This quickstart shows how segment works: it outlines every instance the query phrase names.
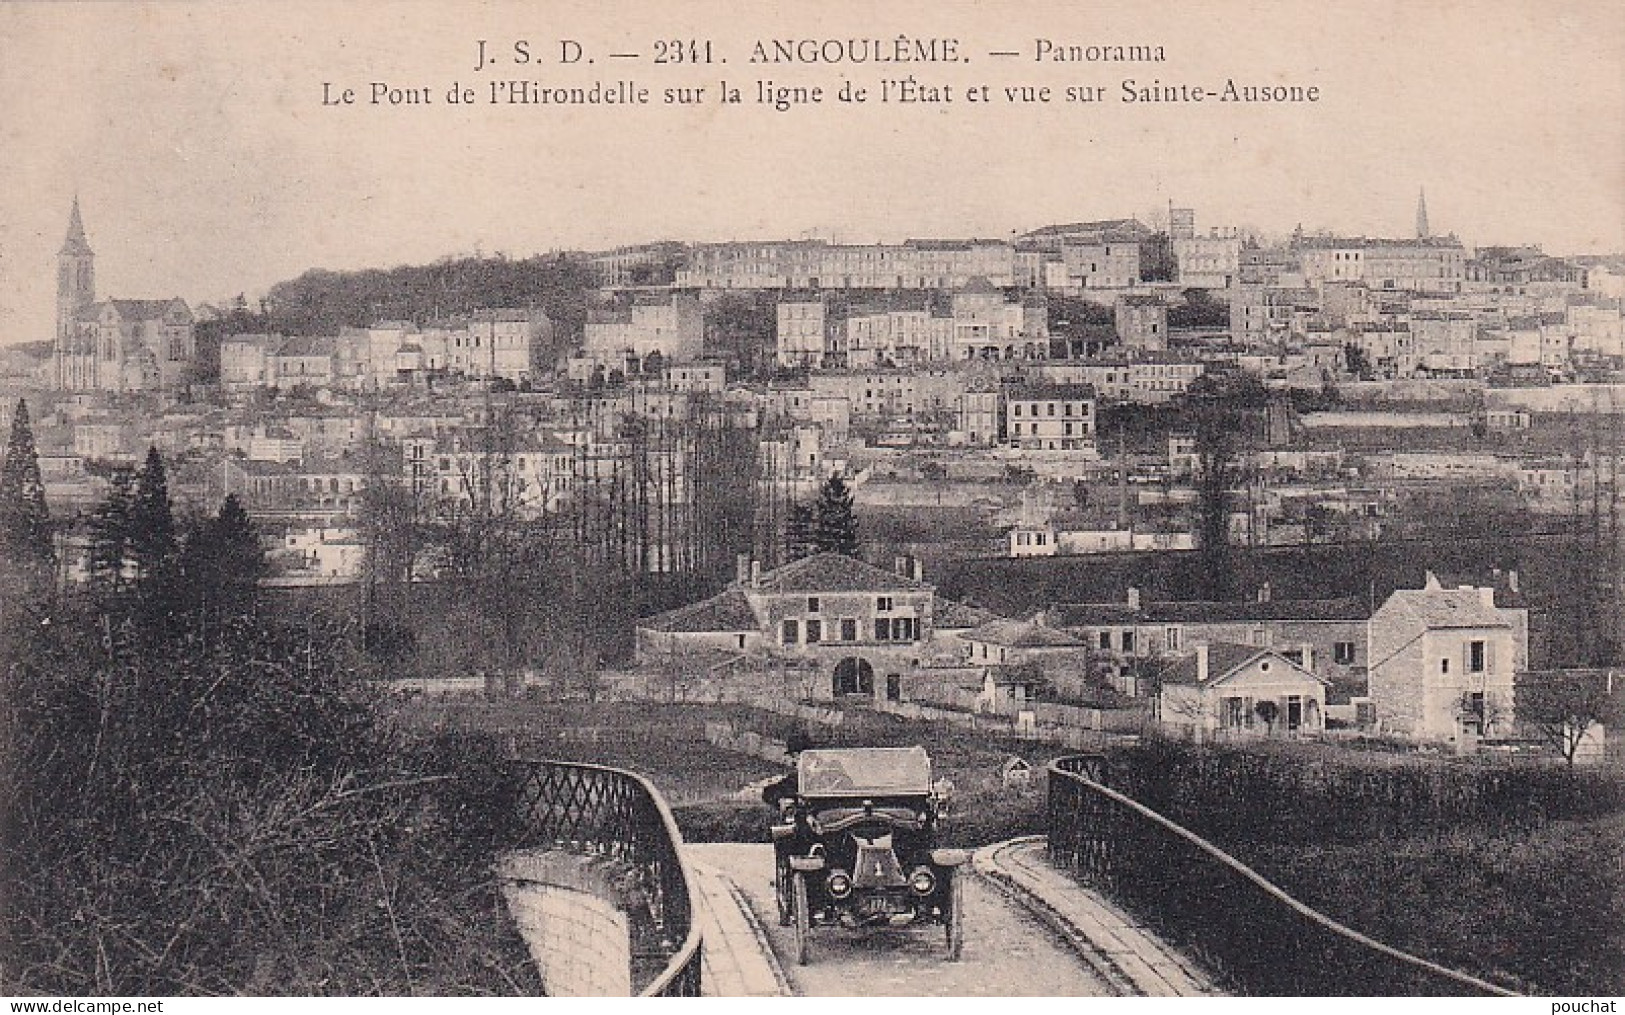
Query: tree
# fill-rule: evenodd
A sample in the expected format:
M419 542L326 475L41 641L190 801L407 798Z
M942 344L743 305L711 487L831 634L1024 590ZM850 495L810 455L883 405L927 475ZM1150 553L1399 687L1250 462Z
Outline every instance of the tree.
M1236 479L1235 463L1237 454L1233 412L1225 405L1221 394L1215 393L1200 399L1196 408L1197 496L1196 538L1208 587L1206 591L1208 599L1221 600L1229 598L1234 586L1229 548L1230 490Z
M1230 491L1241 479L1237 465L1249 414L1262 409L1270 397L1259 380L1249 373L1222 377L1206 374L1191 384L1184 408L1194 431L1197 457L1196 536L1206 583L1206 599L1228 600L1234 593L1235 577L1229 546Z
M1077 479L1072 486L1072 494L1075 506L1080 510L1088 509L1090 501L1088 484L1083 479Z
M834 474L823 484L813 507L812 542L817 551L840 553L855 557L859 551L858 529L853 507L853 496L840 474Z
M1259 719L1264 722L1269 732L1273 733L1273 727L1279 716L1280 709L1277 703L1269 698L1258 701L1254 706L1254 710Z
M704 351L730 361L739 372L747 376L766 378L771 369L777 323L776 300L767 295L738 292L726 292L707 304L704 311Z
M134 499L130 505L129 520L130 553L136 565L138 577L144 579L163 576L175 563L178 546L172 506L167 489L167 477L162 457L155 447L150 446L144 466L138 475Z
M92 580L103 592L116 595L126 590L130 552L130 518L135 498L135 473L126 467L114 471L109 477L110 487L108 497L92 514L90 521L89 569Z
M25 585L35 585L50 578L54 572L55 559L50 520L26 400L19 399L13 416L11 429L0 471L0 556L9 568L16 568Z
M814 505L797 503L791 506L785 526L785 558L787 562L807 557L818 551L815 539L816 518Z
M197 525L187 538L180 560L180 571L184 581L181 588L198 619L207 624L218 624L227 619L251 615L256 607L259 581L266 573L266 562L257 529L233 493L227 496L216 516Z
M1559 751L1569 767L1573 767L1577 753L1596 727L1619 722L1625 715L1620 696L1625 695L1625 674L1613 669L1561 669L1521 674L1516 690L1517 713L1522 722L1538 736Z
M1367 354L1362 346L1352 343L1346 343L1343 350L1345 359L1346 372L1359 380L1372 380L1374 375Z

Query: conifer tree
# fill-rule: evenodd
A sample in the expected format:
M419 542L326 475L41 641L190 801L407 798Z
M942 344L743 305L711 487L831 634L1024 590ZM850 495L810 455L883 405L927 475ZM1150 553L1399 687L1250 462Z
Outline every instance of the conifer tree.
M50 520L26 400L18 399L0 472L0 557L30 584L50 578L54 572L55 559Z
M786 561L792 561L806 557L818 552L818 547L814 541L815 511L813 504L797 504L791 507L786 521L785 542L784 548Z
M136 566L138 579L145 583L154 582L163 583L172 577L177 557L178 545L172 507L167 488L167 478L162 457L154 446L149 448L144 467L139 474L134 497L129 510L129 553Z
M181 558L182 591L186 600L207 622L216 623L228 618L246 616L254 612L258 583L266 570L264 553L253 523L235 495L228 495L217 515L198 524L189 534Z
M813 508L812 542L817 551L840 553L856 557L859 551L858 530L853 507L853 496L840 474L831 476L822 487Z
M131 513L135 497L136 477L132 470L120 468L111 475L108 498L93 513L90 520L89 570L93 581L104 590L116 594L126 588L126 569L130 554L130 535Z

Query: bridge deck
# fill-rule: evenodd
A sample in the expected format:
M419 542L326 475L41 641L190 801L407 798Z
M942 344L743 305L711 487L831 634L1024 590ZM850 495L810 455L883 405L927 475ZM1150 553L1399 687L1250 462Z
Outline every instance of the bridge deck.
M705 862L709 855L705 848L689 846L690 868L696 877L699 902L698 916L703 932L702 991L707 996L736 997L789 996L792 990L766 936L764 927L733 880Z
M978 851L974 862L978 871L1011 889L1079 945L1087 960L1126 993L1150 996L1209 996L1221 993L1206 974L1160 938L1102 896L1086 888L1049 863L1044 838L1035 836L990 846Z
M689 858L710 872L701 882L717 879L732 882L748 905L795 993L816 996L951 996L974 995L1053 996L1106 996L1122 990L1081 958L1077 950L1028 909L983 877L969 877L965 883L966 937L963 958L957 963L944 961L942 929L855 931L827 928L815 931L810 965L798 966L787 959L791 952L791 931L778 925L772 886L773 862L771 846L749 844L685 845ZM744 935L705 923L707 960L720 967L733 958L754 965ZM718 968L706 972L724 981L715 988L722 994L731 975ZM728 946L714 955L711 935L721 933ZM761 981L761 973L746 973L743 979Z

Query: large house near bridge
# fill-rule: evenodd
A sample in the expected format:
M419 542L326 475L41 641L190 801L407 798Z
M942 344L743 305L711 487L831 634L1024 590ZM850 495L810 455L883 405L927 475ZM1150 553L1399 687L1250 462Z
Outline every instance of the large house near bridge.
M820 698L855 696L901 700L910 674L943 654L935 621L937 602L935 587L921 579L918 563L911 558L898 558L898 566L890 571L837 553L819 553L764 572L756 562L741 557L735 581L711 598L641 620L636 629L637 662L645 666L669 665L686 656L744 657L755 664L789 666L809 675L808 696Z

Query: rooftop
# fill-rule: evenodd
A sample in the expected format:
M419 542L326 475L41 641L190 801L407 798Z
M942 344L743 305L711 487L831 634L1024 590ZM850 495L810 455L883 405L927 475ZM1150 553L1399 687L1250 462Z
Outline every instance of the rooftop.
M731 585L721 593L699 602L661 613L640 622L639 626L650 630L673 633L750 632L757 630L759 625L740 587Z
M1065 631L1041 625L1033 621L1023 621L1000 618L985 623L962 635L968 640L1016 648L1085 648L1085 643Z
M805 594L855 592L930 591L933 586L837 553L819 553L790 563L762 574L757 587L762 591L783 594Z
M1282 656L1275 650L1265 647L1226 642L1214 642L1205 646L1207 657L1207 680L1199 680L1201 652L1192 652L1169 663L1161 671L1160 676L1162 684L1177 684L1191 686L1215 684L1261 656L1269 655L1298 670L1306 678L1325 681Z

